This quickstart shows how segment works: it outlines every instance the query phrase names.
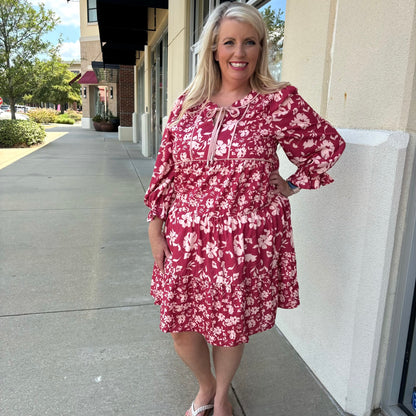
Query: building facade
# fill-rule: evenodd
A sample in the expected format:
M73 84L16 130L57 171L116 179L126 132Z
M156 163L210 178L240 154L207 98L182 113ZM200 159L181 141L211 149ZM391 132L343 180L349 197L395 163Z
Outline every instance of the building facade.
M81 124L83 128L93 129L93 124L92 120L95 115L111 115L118 116L118 77L109 80L104 78L100 79L93 67L93 63L102 63L102 57L101 46L97 18L97 9L95 0L80 0L80 36L81 76L78 82L81 86L82 106L82 117Z
M317 191L301 192L292 201L293 220L301 289L301 306L293 311L279 311L276 324L331 395L347 413L358 416L382 413L389 416L416 415L416 334L415 327L416 305L415 289L416 269L416 47L416 0L287 0L282 78L298 87L300 93L319 113L337 127L347 142L347 150L332 171L336 184ZM131 140L140 146L143 154L150 157L156 154L169 110L176 97L185 89L194 72L197 59L195 45L205 18L220 0L153 0L134 1L96 0L98 25L89 23L81 34L83 49L89 58L82 62L82 72L90 70L88 62L103 53L103 64L131 64L133 73L127 82L133 84L133 110L131 114ZM91 98L85 97L86 120L94 113ZM282 154L282 172L288 174L294 170ZM268 1L247 1L257 7L267 5ZM115 30L109 31L110 14ZM94 97L94 92L88 89L88 95ZM120 24L123 14L128 17Z

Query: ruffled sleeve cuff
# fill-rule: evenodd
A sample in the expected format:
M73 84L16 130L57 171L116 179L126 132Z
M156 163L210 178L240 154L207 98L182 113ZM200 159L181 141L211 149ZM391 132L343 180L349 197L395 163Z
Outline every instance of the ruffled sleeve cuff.
M329 174L325 173L318 175L311 176L303 172L297 172L286 179L298 187L302 189L316 189L334 182L334 180Z
M151 222L156 216L164 221L167 219L168 211L168 207L164 206L166 205L164 203L163 206L156 207L151 207L149 213L147 217L147 222Z

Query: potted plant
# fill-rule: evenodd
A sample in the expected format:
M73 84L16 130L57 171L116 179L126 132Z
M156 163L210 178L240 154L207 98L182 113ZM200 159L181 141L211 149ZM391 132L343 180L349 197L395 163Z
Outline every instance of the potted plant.
M94 127L96 131L113 132L117 131L120 123L118 117L114 117L110 111L110 116L106 115L102 116L101 114L96 114L92 119Z
M102 121L103 123L103 118L100 114L96 114L92 119L94 127L96 131L102 131L101 127Z

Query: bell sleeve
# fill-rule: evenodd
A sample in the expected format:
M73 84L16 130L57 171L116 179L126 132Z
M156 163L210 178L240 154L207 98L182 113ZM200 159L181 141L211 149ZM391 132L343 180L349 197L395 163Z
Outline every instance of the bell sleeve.
M334 181L327 172L337 161L345 149L345 142L336 130L310 107L297 92L296 87L290 86L275 95L271 103L272 122L277 139L290 161L297 166L296 172L286 179L300 188L307 189L317 189Z
M171 128L171 123L175 120L179 113L183 101L180 96L176 102L170 116L166 127L164 131L149 187L145 195L144 200L145 205L151 209L146 220L151 221L156 217L166 220L170 207L175 198L174 179L173 141L174 137Z

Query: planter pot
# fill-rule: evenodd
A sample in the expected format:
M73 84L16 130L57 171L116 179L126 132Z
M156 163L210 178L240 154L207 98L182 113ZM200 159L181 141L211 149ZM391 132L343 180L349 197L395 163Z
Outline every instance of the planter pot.
M104 121L100 121L102 122L93 122L94 127L96 131L111 132L116 132L118 129L118 125L116 125L112 123Z
M101 122L101 131L106 132L111 132L115 131L114 128L114 127L111 123L107 122Z

